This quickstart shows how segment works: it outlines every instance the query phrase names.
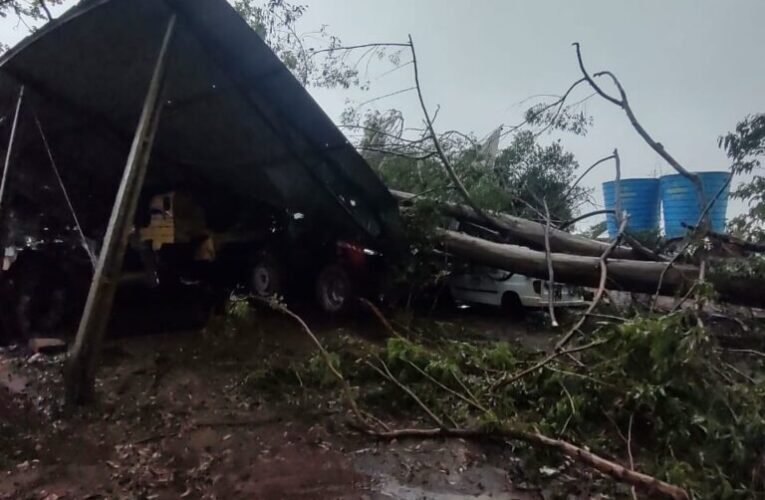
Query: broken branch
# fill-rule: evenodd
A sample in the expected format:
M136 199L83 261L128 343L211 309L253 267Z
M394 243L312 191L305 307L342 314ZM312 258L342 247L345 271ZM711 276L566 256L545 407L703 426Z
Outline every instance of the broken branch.
M427 128L435 148L437 155L452 181L455 186L464 200L472 209L482 222L487 223L490 227L502 230L502 227L495 225L494 220L485 213L472 198L457 174L455 169L446 155L435 131L434 125L427 107L420 82L418 62L415 49L411 35L409 37L409 45L411 50L414 72L415 83L419 100Z
M624 467L587 450L565 441L548 437L536 431L525 431L505 425L499 429L488 431L477 429L445 429L441 428L427 429L403 429L371 434L378 438L388 440L408 438L430 439L439 438L485 439L500 438L514 440L520 440L554 449L564 455L588 466L616 480L635 487L649 494L660 494L666 497L678 500L688 500L690 497L684 489L660 480L656 478Z
M579 42L575 42L574 45L579 66L584 77L591 87L603 98L622 109L626 114L631 124L641 138L658 154L666 161L680 174L686 178L695 186L699 207L704 207L706 203L702 182L698 175L687 170L673 157L665 150L664 146L653 139L638 121L630 105L625 90L614 74L609 71L604 71L596 73L591 77L584 65ZM620 97L616 98L606 93L594 80L593 77L608 76L617 87ZM705 214L703 221L704 226L709 227L708 218Z
M586 320L590 313L594 312L602 299L606 289L606 283L608 272L608 259L613 249L618 245L627 223L627 218L623 218L620 223L616 236L612 242L610 247L604 252L599 261L600 273L600 280L597 291L586 312L580 318L574 326L569 330L568 334L561 339L556 345L556 350L562 349L582 326Z
M397 379L390 371L386 364L381 359L377 358L377 360L383 369L381 369L369 361L365 361L365 363L383 377L397 386L414 400L439 428L444 428L443 421L426 405L422 401L412 390Z
M546 221L545 232L545 250L548 272L548 305L552 328L558 328L558 323L555 315L554 302L554 288L555 284L554 275L554 269L551 257L550 236L551 221L549 208L545 198L543 202L545 210Z
M323 345L302 318L293 312L284 305L273 300L269 301L255 297L252 299L267 305L277 311L288 316L297 322L301 328L309 337L319 351L326 366L341 385L347 403L359 422L371 429L372 428L364 414L359 408L357 404L351 388L349 384L333 363L329 354Z

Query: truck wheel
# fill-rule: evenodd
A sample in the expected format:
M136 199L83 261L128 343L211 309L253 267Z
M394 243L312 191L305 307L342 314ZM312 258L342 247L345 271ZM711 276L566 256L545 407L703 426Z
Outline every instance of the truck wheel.
M505 292L502 298L502 303L501 308L504 313L511 317L517 318L521 318L526 314L520 297L515 292Z
M269 298L277 295L281 295L283 291L282 286L282 276L278 265L275 259L269 255L265 254L258 258L252 270L250 283L251 291L256 297L263 298Z
M352 286L350 278L347 272L340 266L336 264L332 264L325 267L318 276L316 284L316 292L317 300L322 310L328 313L333 314L339 313L348 308L352 298Z

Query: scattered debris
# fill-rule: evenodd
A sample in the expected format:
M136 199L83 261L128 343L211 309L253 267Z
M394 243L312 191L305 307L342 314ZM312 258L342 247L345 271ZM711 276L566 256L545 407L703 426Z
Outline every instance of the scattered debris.
M67 347L66 342L60 339L50 338L34 338L29 340L28 344L29 350L36 354L51 355L61 354L66 351Z

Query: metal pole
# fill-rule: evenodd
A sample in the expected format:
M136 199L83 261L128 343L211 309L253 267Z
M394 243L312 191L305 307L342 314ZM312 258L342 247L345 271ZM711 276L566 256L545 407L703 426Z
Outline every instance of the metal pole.
M110 318L113 300L121 273L128 239L131 231L139 195L142 188L162 108L162 91L167 68L168 54L176 23L176 15L172 14L168 23L137 127L105 236L74 345L70 353L66 374L66 396L68 405L92 402L94 394L94 383L103 337Z
M46 137L41 124L37 115L35 114L34 119L37 127L40 134L54 173L58 182L60 188L70 212L81 240L82 247L88 255L94 271L97 264L97 260L93 251L90 247L83 231L78 217L55 162L52 151Z
M3 212L2 209L9 172L10 163L12 156L12 152L14 144L21 107L24 95L25 88L22 84L20 88L19 94L17 102L7 149L2 178L0 182L0 216ZM3 248L0 248L0 252L2 252Z

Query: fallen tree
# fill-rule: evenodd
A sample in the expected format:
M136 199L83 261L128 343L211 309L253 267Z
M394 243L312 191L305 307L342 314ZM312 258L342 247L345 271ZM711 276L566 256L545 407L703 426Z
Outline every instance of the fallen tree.
M545 224L536 222L506 214L494 213L484 215L491 219L493 225L502 230L512 243L536 249L545 249ZM552 252L573 254L586 256L599 257L610 245L606 242L602 242L579 236L554 228L550 228L549 241ZM469 206L445 202L438 202L437 207L443 214L459 220L481 225L485 225L485 219ZM644 255L628 247L620 246L614 249L612 256L617 259L642 260ZM390 190L400 203L411 203L416 199L417 195L400 191Z
M342 388L343 398L355 419L348 422L349 426L369 435L383 440L453 438L477 440L521 441L527 443L532 447L553 450L570 459L650 495L682 500L691 498L688 491L684 488L636 470L633 463L627 467L565 440L550 437L529 425L498 417L495 410L483 405L457 374L459 370L456 365L452 365L451 377L460 382L460 389L456 390L447 386L426 371L431 366L428 360L422 369L405 354L390 348L396 344L387 344L388 359L396 363L405 359L407 364L426 377L435 387L429 387L430 394L437 393L436 388L440 388L476 409L483 415L482 427L458 427L453 417L447 416L455 426L450 428L417 393L393 374L384 360L376 353L371 353L368 359L357 359L354 365L367 366L413 401L432 421L437 427L394 429L379 418L370 413L361 410L349 383L340 370L342 358L333 358L302 318L277 301L264 302L296 321L316 346L324 366ZM381 320L387 330L392 333L404 351L417 347L408 340L397 334L375 306L366 301L366 305ZM422 356L413 356L414 361L423 362Z
M546 280L548 274L546 253L517 245L497 243L453 231L438 229L435 234L437 239L448 253L469 261ZM699 276L699 268L693 265L618 259L609 259L607 288L634 292L655 293L658 289L663 294L681 293L687 290ZM555 271L556 281L578 285L597 287L600 281L599 257L554 252L550 255ZM713 274L708 277L722 301L756 307L765 307L765 297L759 292L765 288L765 279L718 276Z

